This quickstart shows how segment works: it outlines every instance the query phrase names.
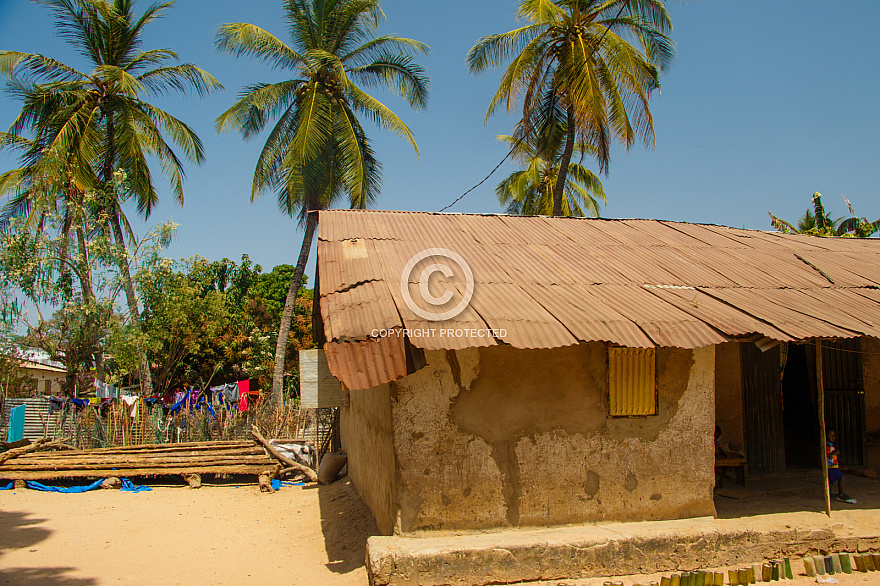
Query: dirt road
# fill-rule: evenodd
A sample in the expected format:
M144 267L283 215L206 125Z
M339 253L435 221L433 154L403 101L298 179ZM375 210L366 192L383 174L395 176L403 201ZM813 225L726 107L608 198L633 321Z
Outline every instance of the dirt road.
M116 490L101 490L79 494L59 494L26 490L0 491L0 584L59 586L114 584L238 584L365 585L364 550L367 537L377 531L374 522L348 482L342 481L326 487L285 487L273 494L261 494L255 485L207 485L197 490L181 487L155 487L151 492L127 493Z

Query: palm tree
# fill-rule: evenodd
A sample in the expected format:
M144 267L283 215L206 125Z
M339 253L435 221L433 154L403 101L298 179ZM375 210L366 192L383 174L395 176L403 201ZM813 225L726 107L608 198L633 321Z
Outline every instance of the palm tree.
M158 200L147 158L155 157L168 177L175 197L182 204L184 165L162 134L181 148L187 159L200 164L204 157L201 140L186 124L143 99L147 97L193 89L200 95L222 87L214 77L192 64L177 62L177 54L169 49L141 50L143 29L172 6L173 2L150 5L139 17L133 13L134 0L34 0L49 7L54 15L58 33L81 55L89 61L93 69L87 73L44 55L0 50L0 73L12 78L20 76L40 84L40 101L23 110L9 131L17 136L28 129L41 135L52 152L66 152L80 179L88 175L103 194L108 227L119 251L118 262L132 322L140 331L140 314L128 263L121 207L129 195L135 198L138 211L146 218ZM149 392L152 386L149 362L142 350L139 357L142 389ZM114 175L126 177L126 192L121 191Z
M378 196L381 169L357 114L361 114L406 139L418 153L411 131L390 109L358 87L384 86L407 101L412 108L424 109L428 92L428 81L423 68L412 62L415 56L429 52L426 44L393 35L374 36L375 30L385 18L377 0L285 0L284 11L292 42L290 46L259 27L244 23L224 24L217 33L216 44L218 50L240 56L256 57L276 68L293 71L292 79L274 83L260 83L244 88L238 101L216 120L218 132L234 128L247 140L260 132L270 120L277 118L258 159L254 173L251 196L252 201L268 191L276 192L280 210L306 226L296 270L290 284L278 333L273 380L273 396L281 394L287 341L294 306L317 223L315 211L329 207L345 195L351 208L365 208Z
M47 223L54 225L59 229L59 245L56 255L51 254L50 265L62 277L73 274L79 282L86 315L82 334L87 332L92 336L80 349L93 355L98 379L103 381L103 354L98 333L101 329L104 312L100 311L94 289L93 267L87 242L94 232L97 220L82 183L76 179L69 153L58 152L46 147L40 137L33 140L23 137L0 132L0 151L4 148L19 151L23 166L0 174L0 197L6 197L7 201L0 212L0 231L8 231L14 218L22 219L19 229L32 231L36 234L44 233ZM21 94L26 103L31 101L40 88L35 87ZM41 339L42 322L34 333ZM32 299L36 305L43 300Z
M527 21L526 25L508 32L484 37L469 51L467 59L471 72L479 74L510 60L487 112L488 119L503 103L509 112L515 102L522 101L522 121L526 137L544 124L562 124L567 130L559 162L560 170L553 191L553 215L561 215L569 163L578 142L595 146L600 171L607 172L611 142L616 138L628 149L638 137L647 145L653 144L654 130L648 99L651 92L659 87L659 74L671 61L674 55L673 44L666 34L672 28L663 0L520 0L518 17Z
M542 133L533 133L528 136L521 136L522 124L517 127L519 136L498 136L499 140L510 145L512 156L521 163L523 169L512 173L496 186L496 195L500 203L506 207L508 213L522 215L551 215L554 203L553 192L559 174L562 142L568 131L559 125L544 126ZM562 216L584 216L585 212L594 217L599 217L598 200L606 201L603 185L594 173L579 163L569 162L561 210ZM579 156L581 161L587 155L595 156L596 149L584 143L576 143L572 152Z

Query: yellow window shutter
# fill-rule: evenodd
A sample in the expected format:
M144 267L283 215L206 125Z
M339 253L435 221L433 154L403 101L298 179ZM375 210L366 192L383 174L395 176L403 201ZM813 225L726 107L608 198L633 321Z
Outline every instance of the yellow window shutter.
M655 349L609 347L608 356L609 411L611 416L643 416L656 414L655 373Z

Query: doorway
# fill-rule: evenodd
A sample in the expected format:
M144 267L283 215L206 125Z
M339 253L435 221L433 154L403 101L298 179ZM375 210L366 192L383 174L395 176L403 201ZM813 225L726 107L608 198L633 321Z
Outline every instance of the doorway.
M788 468L815 468L821 465L819 435L819 422L817 404L817 389L815 379L815 352L813 347L806 344L789 343L782 380L783 416L786 461Z
M841 461L854 468L865 467L867 459L867 446L860 338L823 342L823 374L826 429L835 429L838 438L837 445L841 452ZM818 394L816 376L816 356L814 343L795 344L789 342L782 377L783 420L786 464L790 468L816 468L821 466L821 445L818 412Z

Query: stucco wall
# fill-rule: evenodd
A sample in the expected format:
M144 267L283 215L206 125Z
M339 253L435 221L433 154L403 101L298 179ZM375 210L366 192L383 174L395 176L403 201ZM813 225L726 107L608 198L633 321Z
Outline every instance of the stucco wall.
M348 455L348 473L361 497L373 513L380 531L386 534L391 534L396 516L395 491L396 462L394 453L391 408L391 393L389 385L385 384L367 390L351 392L348 407L340 407L340 433L342 445Z
M715 415L716 423L721 427L723 436L727 441L731 450L740 453L745 454L743 414L742 375L740 345L737 341L716 345L715 362L715 388L716 394Z
M662 519L715 514L712 499L715 347L696 350L659 349L657 354L659 415L641 418L609 418L605 382L605 348L601 342L551 350L521 350L503 347L427 353L427 367L390 385L396 461L398 469L395 531L478 528L517 525L549 525L588 521Z

